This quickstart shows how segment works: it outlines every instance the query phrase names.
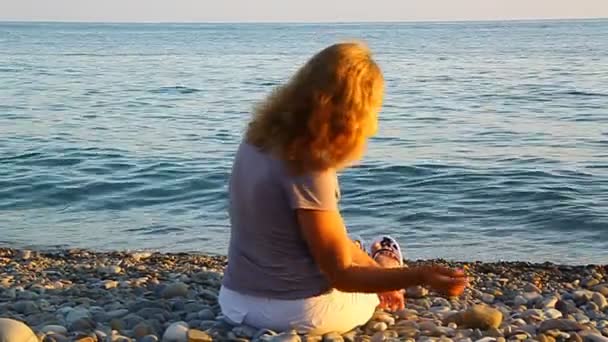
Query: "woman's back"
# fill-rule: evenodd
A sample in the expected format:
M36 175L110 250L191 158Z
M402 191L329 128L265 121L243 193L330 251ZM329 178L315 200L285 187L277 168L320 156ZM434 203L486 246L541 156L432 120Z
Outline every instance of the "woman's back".
M283 162L249 144L244 142L239 148L234 162L229 186L231 231L229 254L229 262L224 279L224 286L241 293L257 296L280 299L299 299L318 295L328 291L330 287L328 281L314 261L304 240L301 236L294 209L336 209L339 194L335 172L314 173L299 177L290 176Z

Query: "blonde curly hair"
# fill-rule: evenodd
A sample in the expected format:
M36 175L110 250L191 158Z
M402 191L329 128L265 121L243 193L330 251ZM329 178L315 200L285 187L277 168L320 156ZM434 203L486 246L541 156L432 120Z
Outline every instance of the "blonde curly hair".
M333 168L340 168L359 158L367 139L375 133L377 125L377 114L382 104L384 81L381 70L372 58L370 50L364 45L357 43L340 43L328 47L316 54L285 84L277 88L262 102L257 106L245 136L247 142L286 161L297 172L318 171Z

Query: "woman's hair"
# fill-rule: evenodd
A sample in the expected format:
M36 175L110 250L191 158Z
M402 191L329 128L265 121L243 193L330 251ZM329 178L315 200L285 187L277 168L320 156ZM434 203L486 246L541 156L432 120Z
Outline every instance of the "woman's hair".
M314 56L285 84L275 89L256 109L246 133L247 142L286 161L295 172L317 171L340 167L356 158L353 154L364 144L366 139L375 133L376 117L382 103L383 89L383 78L381 70L372 58L369 50L363 45L356 43L344 43L331 45Z

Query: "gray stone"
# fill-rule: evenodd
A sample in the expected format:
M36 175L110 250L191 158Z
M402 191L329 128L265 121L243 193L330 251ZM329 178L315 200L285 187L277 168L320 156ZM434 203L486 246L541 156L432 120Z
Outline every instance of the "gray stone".
M115 310L109 311L105 313L105 317L107 317L107 319L111 319L123 317L130 312L126 309L117 309L119 310Z
M96 328L96 322L90 318L81 318L74 321L70 324L68 326L69 330L72 331L79 331L83 332L92 331Z
M238 337L242 337L250 339L257 333L257 329L246 325L242 325L236 327L232 329L232 332Z
M181 322L176 322L170 325L165 331L162 338L162 342L187 342L188 336L188 332L189 328L186 322L179 321Z
M21 322L12 319L6 318L0 318L0 342L38 342L38 337L34 333L28 326Z
M545 298L542 303L542 307L545 308L555 308L555 306L557 302L559 299L555 296L552 296Z
M573 293L573 297L575 301L585 303L592 299L593 293L593 292L589 290L578 290Z
M343 336L335 332L330 333L326 334L323 337L323 342L344 342L344 340Z
M294 332L285 332L271 337L268 341L273 342L301 342L301 339L299 335L298 335Z
M528 305L527 304L527 299L520 295L519 295L515 297L514 302L514 306Z
M266 336L271 337L277 335L277 333L269 329L260 329L254 335L252 339L252 340L256 340L262 337L262 336Z
M323 336L315 335L303 335L305 336L301 336L301 341L304 342L322 342L323 340Z
M66 318L66 322L69 327L74 321L84 318L91 318L91 314L90 313L87 309L81 308L77 308L75 309L70 309L67 314Z
M583 337L584 342L608 342L608 337L605 337L599 334L589 331L585 331L580 333L581 337Z
M427 296L429 292L425 287L419 286L414 286L416 287L411 287L406 290L406 295L408 298L412 298L416 299L419 298L423 298Z
M566 319L551 319L545 321L540 324L539 331L543 333L549 330L574 331L579 331L584 329L584 326L576 322Z
M357 332L356 330L352 330L352 331L346 333L342 335L345 342L355 342L356 336L357 336Z
M385 323L389 326L394 325L395 323L395 318L390 315L390 314L383 312L378 312L373 316L372 320Z
M550 319L555 319L562 318L563 316L562 312L559 311L559 310L552 308L548 309L546 309L544 313L545 313L546 317Z
M217 292L212 291L207 289L202 289L204 290L199 291L199 295L208 300L215 302L219 299L218 298Z
M138 339L148 335L155 335L157 332L155 328L149 322L143 321L134 326L133 331L133 335Z
M384 331L388 329L388 325L384 322L376 322L372 324L371 327L372 330L377 332L378 331Z
M489 304L490 304L494 303L495 297L494 295L486 293L483 293L481 297L481 299L484 303Z
M208 309L203 309L198 312L198 318L202 320L211 320L215 319L216 315L215 314L212 310Z
M162 297L167 299L171 298L180 297L186 297L188 294L188 285L184 283L180 282L176 282L166 286L162 291L161 294Z
M526 292L521 296L526 299L527 303L533 305L543 299L542 295L541 295L537 292Z
M170 313L166 310L162 309L163 308L147 307L149 308L144 308L138 311L137 315L142 317L146 319L154 318L165 321L166 320L170 317Z
M538 287L533 284L529 283L528 283L523 287L523 291L526 292L533 292L540 293L542 292Z
M144 321L145 319L142 317L136 314L130 313L121 319L124 323L126 327L126 328L130 329L134 327L139 323Z
M584 314L582 313L574 313L573 316L576 320L577 321L582 324L588 323L590 322L590 318Z
M371 338L371 342L382 342L386 340L387 339L384 331L377 331Z
M39 309L37 305L33 301L29 300L23 300L14 304L14 309L19 313L26 315L30 315L34 313L38 312Z
M70 340L66 337L60 334L48 333L50 334L43 335L41 341L44 342L70 342Z
M114 265L109 265L111 266L104 266L100 267L97 269L99 273L105 274L108 275L114 275L119 274L122 270L122 268L118 266Z
M159 340L157 336L153 335L147 335L137 340L137 342L158 342Z
M68 331L66 327L59 325L44 325L40 330L41 333L45 334L52 333L64 335L67 334Z
M599 310L604 310L607 306L608 308L608 302L605 296L602 294L598 292L594 292L592 295L591 299L599 308Z

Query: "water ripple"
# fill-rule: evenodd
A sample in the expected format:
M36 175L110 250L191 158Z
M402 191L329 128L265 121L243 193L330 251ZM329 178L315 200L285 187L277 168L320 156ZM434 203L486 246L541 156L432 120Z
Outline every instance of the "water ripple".
M35 24L0 23L1 49L0 85L3 89L0 114L0 244L84 247L102 249L139 248L226 253L229 227L226 190L232 159L253 106L319 48L348 36L364 38L375 52L386 79L386 94L377 137L370 142L368 156L360 165L341 174L342 208L348 228L367 238L387 232L398 238L411 258L498 259L608 264L608 162L607 146L608 70L608 20L538 23L365 24L350 25L159 25Z

